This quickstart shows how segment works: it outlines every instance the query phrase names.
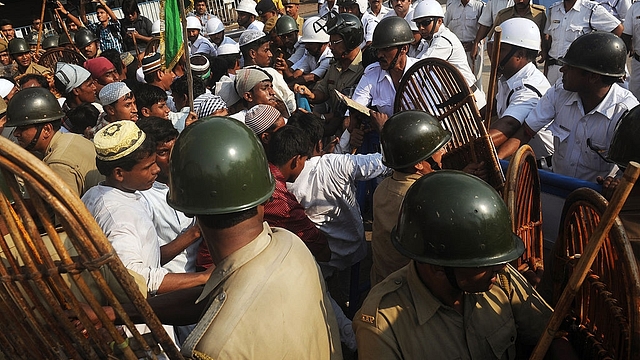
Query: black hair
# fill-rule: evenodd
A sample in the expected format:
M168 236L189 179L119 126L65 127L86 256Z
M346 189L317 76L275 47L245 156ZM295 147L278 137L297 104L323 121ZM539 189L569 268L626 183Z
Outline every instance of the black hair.
M155 104L161 101L167 101L167 96L166 92L162 89L156 86L148 84L140 84L135 88L136 105L139 113L143 107L150 108Z
M237 61L241 58L241 54L226 54L224 55L219 55L215 58L223 60L227 63L223 66L225 66L227 70L230 69L234 68Z
M257 207L254 207L247 210L236 212L224 214L210 215L196 215L198 222L208 228L215 229L224 229L229 228L249 219L257 215L258 214Z
M311 157L311 148L309 138L304 131L299 128L293 126L287 125L272 133L267 152L267 157L270 162L277 166L281 166L285 164L297 155Z
M161 69L157 69L150 72L144 74L144 79L147 84L151 84L156 81L158 71L162 71Z
M302 130L308 137L310 141L311 145L311 150L313 150L315 146L319 141L323 139L324 131L324 126L323 122L319 117L312 113L306 113L297 109L289 118L287 124L288 125L296 127Z
M211 76L209 79L209 84L212 86L221 79L221 77L228 74L228 68L226 60L218 57L210 58L210 64Z
M119 159L111 161L106 161L96 158L96 165L99 172L106 177L111 176L115 168L119 167L127 171L131 171L135 165L152 154L155 154L156 148L156 144L151 137L146 137L142 144L135 150L131 153Z
M118 74L121 74L123 69L123 63L120 57L120 53L115 49L109 49L102 51L100 56L105 58L107 59L112 63L116 70Z
M170 87L173 94L182 95L188 95L189 84L188 84L186 76L181 76L173 81ZM201 95L205 93L206 89L204 81L198 77L193 77L193 93L194 99Z
M88 127L93 127L97 124L97 120L100 114L99 110L94 106L91 103L85 102L70 110L66 113L68 120L64 123L68 126L71 125L70 132L78 134L83 134L85 129Z
M179 134L171 122L162 118L153 116L151 117L143 118L137 121L136 124L142 131L156 143L156 145L165 143L177 138Z
M244 57L244 59L250 59L249 53L251 49L256 51L264 44L269 42L270 40L268 36L263 37L246 44L240 48L241 52Z
M31 80L35 80L40 86L41 87L46 89L50 89L49 83L45 76L39 74L31 73L30 74L26 74L21 77L19 81L20 88L21 87L23 87L27 82Z
M140 62L138 58L134 56L134 59L131 64L128 65L126 71L126 77L127 79L137 81L136 71L140 66Z
M137 0L124 0L124 1L121 8L124 15L126 16L130 14L136 13L140 16L140 11L137 2Z
M4 18L2 19L0 19L0 27L1 27L8 25L12 25L10 26L14 27L14 25L12 21L8 19Z
M205 6L206 4L208 8L208 6L206 0L194 0L194 5L198 4L199 3L205 3Z

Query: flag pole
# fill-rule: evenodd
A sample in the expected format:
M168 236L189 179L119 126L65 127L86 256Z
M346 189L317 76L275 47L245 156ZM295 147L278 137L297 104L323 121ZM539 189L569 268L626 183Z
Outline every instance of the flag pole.
M178 0L183 34L183 45L185 60L185 72L187 77L188 89L188 98L190 109L192 112L194 107L193 102L194 102L193 95L193 76L191 70L189 57L188 34L186 16L184 0Z

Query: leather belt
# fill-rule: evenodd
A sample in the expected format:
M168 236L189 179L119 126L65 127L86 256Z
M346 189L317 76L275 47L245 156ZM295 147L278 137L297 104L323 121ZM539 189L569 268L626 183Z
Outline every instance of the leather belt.
M556 65L560 65L559 61L556 59L552 58L548 58L547 61L547 65L550 66Z

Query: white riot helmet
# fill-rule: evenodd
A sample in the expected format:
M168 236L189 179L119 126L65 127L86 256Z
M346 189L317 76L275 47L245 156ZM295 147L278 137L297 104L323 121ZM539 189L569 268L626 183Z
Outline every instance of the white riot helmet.
M187 29L195 29L200 30L202 29L202 25L200 21L197 17L193 16L189 16L186 18L187 22Z
M441 5L435 0L423 0L415 7L412 20L415 21L418 19L429 17L436 18L444 18L444 12Z
M161 21L162 20L158 19L152 23L151 34L153 36L159 36L161 32Z
M213 17L208 20L206 24L206 35L213 35L225 30L225 28L223 24L219 18L215 17Z
M368 1L366 0L356 0L357 4L358 2L359 9L361 14L365 14L367 12L368 6Z
M313 26L315 22L318 21L323 25L324 25L324 20L317 16L309 17L304 23L303 28L303 34L299 41L301 43L329 43L330 39L329 35L325 31L326 26Z
M243 12L251 14L257 17L258 17L258 14L255 8L256 8L257 3L255 1L251 0L243 0L237 5L236 10L236 12Z
M541 51L541 40L540 31L537 25L532 20L524 18L513 18L505 21L499 25L502 29L501 43L509 44L523 48L537 51Z

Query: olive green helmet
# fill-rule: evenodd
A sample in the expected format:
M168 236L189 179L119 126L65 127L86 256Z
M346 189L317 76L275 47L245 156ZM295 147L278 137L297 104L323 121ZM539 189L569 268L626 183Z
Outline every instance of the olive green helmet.
M597 31L581 36L571 43L564 57L560 58L561 63L602 75L614 77L621 77L625 75L625 69L627 50L623 40L619 37L609 32L603 32Z
M326 32L330 35L340 35L343 39L347 51L351 51L360 45L364 40L364 29L361 20L355 15L348 13L342 13L338 14L331 12L326 15L327 18L326 23Z
M277 21L275 27L277 35L280 36L287 34L294 31L299 31L298 26L296 22L292 17L287 15L282 15Z
M616 127L608 152L608 159L622 168L626 168L630 160L640 162L640 104L626 113L619 121Z
M73 41L75 34L74 32L70 32L68 36L66 33L62 33L59 38L58 42L58 46L62 47L63 46L74 43L73 42Z
M93 32L88 29L84 28L82 28L78 30L74 36L74 42L79 49L83 49L84 48L90 44L98 40L93 33Z
M414 40L413 33L407 21L403 18L396 16L390 16L382 19L376 27L373 34L371 47L380 49L408 44L412 43Z
M186 128L175 142L170 158L168 203L172 207L187 214L200 215L212 215L232 213L250 209L268 200L275 189L275 181L270 172L264 150L258 139L248 127L232 118L224 117L210 117L199 120Z
M42 48L45 50L58 47L59 37L58 35L55 35L47 37L42 41Z
M8 42L8 51L10 55L14 55L26 53L31 52L30 47L24 39L20 38L15 38Z
M5 126L10 127L14 127L51 122L63 118L65 115L54 95L46 88L28 88L18 91L11 100L8 105L7 112L7 121Z
M517 259L524 251L524 243L512 230L510 214L500 195L490 185L476 177L459 171L441 170L424 176L417 180L409 189L402 204L397 225L392 231L391 238L396 248L403 254L419 262L448 267L482 267L503 264Z
M394 169L403 169L416 164L430 157L450 140L452 135L449 131L444 129L438 120L428 113L421 111L409 110L394 115L386 121L381 132L381 142L383 157L383 164Z

